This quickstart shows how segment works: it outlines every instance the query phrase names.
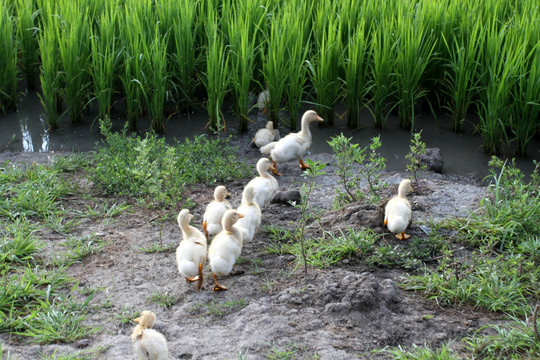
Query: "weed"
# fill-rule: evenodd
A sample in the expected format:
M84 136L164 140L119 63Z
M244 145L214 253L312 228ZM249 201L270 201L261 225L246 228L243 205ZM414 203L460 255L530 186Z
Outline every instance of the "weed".
M146 253L153 253L168 252L174 250L177 246L176 244L172 243L168 244L164 244L156 242L154 242L148 247L143 247L137 248L140 250Z
M434 359L441 360L457 360L461 358L452 352L450 348L449 344L445 344L439 349L432 349L427 347L423 347L413 344L412 349L405 349L400 346L393 348L387 348L380 350L375 351L378 353L384 353L388 355L391 359L398 360L430 360Z
M339 207L347 203L363 200L366 196L362 190L361 183L362 178L367 182L369 190L369 196L368 201L371 203L378 203L380 199L380 193L382 189L386 188L389 184L380 181L380 171L386 167L386 159L377 152L381 145L380 137L374 137L369 147L360 148L358 144L351 144L352 138L348 138L341 134L332 138L328 143L331 147L337 160L337 168L336 172L340 179L337 183L343 187L343 191L339 189L335 189L337 196L334 203Z
M169 308L174 305L180 301L180 297L176 295L173 295L168 292L164 292L160 290L158 290L158 291L151 294L150 295L147 300L149 301L157 304L164 307Z
M239 311L249 304L246 299L242 299L226 301L221 303L216 300L212 300L207 304L198 303L194 305L191 309L191 311L200 313L201 317L211 316L212 317L222 318L230 314Z
M409 153L405 157L409 162L406 168L413 174L415 185L418 191L419 187L419 183L417 174L421 171L426 171L427 167L425 163L421 162L420 157L421 156L426 154L426 144L421 140L421 136L422 130L421 131L414 133L411 139L409 149Z
M140 312L136 311L132 308L126 305L120 310L120 312L115 314L115 318L119 321L121 325L133 324L135 319L140 316Z
M62 246L66 247L68 251L65 255L68 260L72 262L77 262L82 260L86 257L90 255L94 255L100 252L101 249L107 244L106 240L100 238L94 234L78 237L69 236L66 240L62 245Z

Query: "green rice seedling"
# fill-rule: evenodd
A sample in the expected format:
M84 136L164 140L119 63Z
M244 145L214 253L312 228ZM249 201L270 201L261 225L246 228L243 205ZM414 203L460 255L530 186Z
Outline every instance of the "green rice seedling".
M143 43L143 60L147 69L144 73L144 82L142 85L142 91L144 95L146 105L151 121L151 127L157 133L161 133L166 129L163 120L166 94L167 90L168 78L167 46L169 33L163 34L159 34L159 28L157 28L154 37L148 45L147 41Z
M286 107L289 117L290 127L293 131L297 129L297 121L298 115L304 95L307 79L307 59L310 49L311 31L309 19L313 8L313 3L309 1L300 1L298 2L290 2L285 5L284 12L284 26L295 36L290 36L287 46L287 60L288 68L287 72L288 80L285 87Z
M390 106L389 104L391 97L395 92L392 86L394 76L392 69L396 43L393 38L393 20L391 19L383 22L384 19L380 19L381 23L375 23L372 28L371 33L370 61L369 63L371 78L370 97L371 95L371 105L369 109L374 119L374 126L380 128L385 126L387 117L392 109L396 105Z
M425 24L413 19L405 13L398 12L396 26L396 55L394 64L395 68L395 76L396 94L398 98L398 102L399 122L401 127L405 129L411 129L414 127L415 105L418 100L426 95L428 91L422 88L422 77L431 59L435 45L435 40L429 28L426 28Z
M348 113L347 125L360 127L360 112L365 104L365 98L370 89L368 74L368 50L370 46L369 39L366 37L365 20L361 18L358 23L349 24L350 27L348 31L350 35L347 42L342 59L343 61L344 76L343 80L344 96Z
M206 18L206 70L202 75L202 80L207 92L207 99L206 106L209 117L209 128L213 131L221 131L225 129L224 119L222 113L222 104L228 88L228 80L230 69L230 57L222 31L219 29L218 16L214 9L208 7Z
M518 42L516 31L506 25L499 29L497 20L492 20L486 29L485 51L481 68L483 74L482 89L480 94L481 100L478 107L480 121L479 128L482 138L484 152L493 154L498 152L500 146L507 137L506 128L510 125L511 111L511 100L512 90L515 85L520 63L525 56L525 44Z
M484 32L483 25L478 21L468 36L460 39L454 36L452 44L443 37L448 53L448 61L446 65L446 70L444 78L448 103L446 107L452 115L453 127L454 131L462 131L467 112L478 94L479 86L479 61L481 57L481 52L483 48Z
M538 41L534 49L530 54L531 58L525 59L519 63L518 78L516 85L513 89L512 94L512 130L516 144L516 154L524 156L527 154L527 150L529 143L538 131L538 120L540 113L540 41Z
M325 124L329 126L333 126L334 118L334 107L338 100L339 96L340 84L338 79L339 75L339 71L340 57L342 53L342 38L341 33L343 30L336 12L337 11L335 3L330 1L324 1L318 3L316 10L316 16L314 20L314 31L315 53L308 65L311 77L311 81L316 94L317 111L321 117L325 119Z
M17 49L15 28L12 11L12 6L8 6L8 2L0 2L0 113L5 114L7 111L15 108L16 101L17 79L18 75L17 60Z
M172 71L172 87L175 94L175 98L181 111L193 106L195 98L195 92L199 84L197 79L196 72L200 59L199 43L198 39L201 25L197 20L197 10L200 5L200 1L186 0L175 1L177 4L178 13L173 20L172 35L174 38L174 45Z
M86 20L88 15L86 8L76 2L66 0L59 2L59 10L63 20L56 29L58 40L58 54L61 62L62 80L65 85L64 92L64 98L69 110L71 123L76 123L80 121L89 99L88 95L90 84L89 71L90 51L90 31L89 24Z
M260 6L257 2L241 2L239 3L225 2L231 9L226 12L223 10L228 29L230 68L230 81L234 104L233 107L238 120L239 130L242 133L247 132L248 128L248 114L250 109L249 105L250 101L249 97L250 87L252 81L257 50L258 33L266 14L264 8Z
M96 28L91 27L91 59L90 70L93 82L94 95L98 105L99 111L99 116L103 119L110 118L110 113L112 106L112 96L114 89L114 83L118 69L119 53L119 46L117 38L117 31L116 24L118 20L118 11L116 7L110 7L110 9L104 11L98 19Z
M21 67L25 75L26 83L28 90L35 90L38 71L39 59L39 52L37 40L37 19L38 12L35 6L35 1L31 0L17 0L15 3L17 11L17 19L16 23L17 31L17 36L20 48L21 57L20 55Z
M59 66L57 56L58 41L55 30L56 26L56 17L53 16L54 6L52 2L41 0L38 5L42 10L42 16L41 31L38 37L38 42L41 58L40 80L42 92L38 94L46 114L47 120L50 128L55 130L58 126L58 110L61 105L59 98L60 96L60 80Z
M120 37L122 41L122 62L124 66L120 71L120 79L124 91L126 107L126 115L130 130L133 131L137 130L138 119L142 114L144 102L142 89L145 70L143 58L143 44L146 39L144 31L145 25L139 14L140 11L136 11L132 8L133 4L126 3L120 16L123 21L120 26Z
M285 88L288 81L287 76L287 45L289 36L294 36L283 24L284 12L276 11L273 15L269 30L265 33L266 53L263 58L263 62L262 67L264 79L268 89L270 98L267 107L270 119L274 122L274 128L277 128L280 120L279 115L281 108Z

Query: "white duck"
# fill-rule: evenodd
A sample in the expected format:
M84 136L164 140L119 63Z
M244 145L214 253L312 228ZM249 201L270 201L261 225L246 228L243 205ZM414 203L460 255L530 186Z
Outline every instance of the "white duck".
M237 208L237 212L243 214L243 217L238 220L234 227L238 229L241 232L244 245L252 240L255 233L258 229L261 223L261 210L258 204L254 200L254 188L248 185L244 188L241 205Z
M227 190L224 186L216 186L214 193L214 200L208 204L205 210L203 217L203 230L206 236L218 234L222 230L221 221L223 214L228 210L233 208L225 198L230 195Z
M325 121L313 110L309 110L304 113L301 122L301 131L296 133L291 133L276 142L272 142L267 145L260 148L261 153L265 154L269 154L275 169L276 167L276 163L282 163L298 159L301 169L306 169L310 167L303 162L304 153L308 150L312 142L312 136L309 127L309 123L316 121L321 122ZM273 172L278 176L277 170Z
M274 141L279 138L279 130L275 129L274 130L273 121L268 121L265 128L259 129L256 133L253 139L253 143L259 148L260 148Z
M254 201L258 204L261 209L270 201L279 188L277 180L268 172L270 170L275 171L275 169L269 160L265 158L262 158L258 160L256 167L259 175L251 180L245 187L253 187L254 193Z
M218 281L217 276L224 276L230 273L236 261L241 253L243 242L242 236L239 230L233 226L243 215L234 210L227 210L223 217L222 222L223 230L216 235L209 248L208 257L213 275L214 281L214 286L213 291L218 291L227 290L227 288L219 284Z
M179 273L184 276L187 282L191 282L198 281L197 288L197 292L201 289L203 282L203 268L206 261L207 253L207 240L205 235L196 228L189 224L193 216L188 209L182 209L177 218L178 224L182 232L182 239L176 251L176 257Z
M410 224L412 217L412 208L410 203L405 196L413 191L410 180L404 178L401 182L398 188L398 195L389 200L385 208L384 225L387 226L388 230L394 234L398 239L402 240L410 238L410 235L405 234L405 231Z
M146 310L142 312L141 316L133 320L137 323L131 335L133 350L138 360L169 360L170 358L167 343L165 337L160 333L152 328L156 321L156 315L151 311Z
M270 99L270 94L268 89L263 90L258 96L257 101L257 106L259 110L262 114L266 114L268 111L267 107L269 103Z

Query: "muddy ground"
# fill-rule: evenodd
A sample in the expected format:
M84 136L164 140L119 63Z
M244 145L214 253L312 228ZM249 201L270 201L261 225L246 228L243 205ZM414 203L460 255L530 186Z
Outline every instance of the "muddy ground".
M456 349L463 345L458 341L483 325L496 321L496 315L467 306L443 307L417 293L403 290L398 286L405 270L397 268L368 265L355 256L325 270L310 268L306 277L302 270L294 271L294 258L290 255L270 255L264 250L271 241L264 225L295 227L300 216L299 209L283 204L269 204L263 211L263 227L243 250L241 259L231 276L225 277L220 282L230 290L216 293L211 291L213 281L207 264L203 290L196 293L194 284L187 284L177 271L174 248L182 236L174 215L163 222L158 219L166 213L135 207L111 221L84 219L73 234L77 236L95 233L108 242L102 251L69 268L68 273L78 280L81 289L98 289L91 302L94 309L86 324L102 330L74 344L37 345L0 335L5 351L11 351L11 359L39 359L39 353L51 354L55 349L60 354L100 347L108 349L99 358L113 360L133 359L130 336L134 324L123 324L118 315L149 309L157 314L156 328L166 336L173 359L258 359L277 358L300 359L367 359L384 357L370 351L390 346L410 347L414 344L436 347L453 340ZM422 193L409 195L414 211L410 234L425 238L431 229L424 225L427 221L466 215L468 210L477 208L481 197L485 195L485 186L474 179L430 173L422 176ZM332 154L311 154L309 158L327 163L326 175L319 177L308 205L320 218L309 226L310 235L315 235L323 230L336 231L367 226L380 233L386 232L377 220L377 208L355 203L338 211L331 210L337 178ZM198 204L192 211L195 216L192 224L200 228L205 205L212 199L213 187L198 186L190 190L189 197ZM279 168L284 175L278 179L281 190L298 189L304 179L296 163L288 163ZM66 237L44 230L40 235L46 245L46 256L53 256ZM247 145L252 133L235 140L243 157L255 168L259 153ZM47 161L47 154L12 154L3 152L0 161ZM150 295L157 292L171 294L177 302L168 308L149 301ZM393 194L405 173L384 172L383 177L389 184L388 195ZM225 184L231 193L233 206L239 204L244 181ZM149 247L154 243L173 246L168 252L147 253L139 249ZM378 242L398 246L408 246L387 233ZM74 209L85 209L88 200L75 199L67 204ZM278 357L288 351L291 357Z

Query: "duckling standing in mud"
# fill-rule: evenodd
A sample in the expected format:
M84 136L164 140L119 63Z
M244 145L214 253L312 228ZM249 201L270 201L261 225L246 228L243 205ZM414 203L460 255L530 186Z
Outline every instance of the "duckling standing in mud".
M188 209L182 209L177 217L177 221L182 233L182 239L176 251L176 257L179 273L184 276L187 282L192 282L197 281L197 292L201 289L203 282L203 269L207 256L207 237L200 231L189 224L193 216Z
M133 350L136 356L137 360L170 360L170 357L166 340L162 334L152 328L156 321L156 315L151 311L146 310L142 312L141 316L133 320L137 323L131 335Z
M412 219L412 208L410 203L406 197L406 195L414 191L413 190L410 179L406 179L402 180L398 188L398 195L389 200L385 208L384 225L387 226L388 230L394 234L398 239L403 240L410 238L410 235L405 234L405 231L410 224Z
M203 225L202 223L203 230L207 238L210 235L214 235L220 232L222 229L221 221L224 214L227 210L232 209L232 207L226 197L230 195L225 187L226 186L216 186L214 193L214 200L208 204L205 210L203 217Z
M227 288L219 284L217 277L227 275L231 272L236 261L240 255L243 245L243 239L240 230L233 226L243 215L234 210L227 210L223 217L222 222L223 230L216 235L209 248L208 253L208 257L214 280L214 286L213 291L218 291L227 290Z

